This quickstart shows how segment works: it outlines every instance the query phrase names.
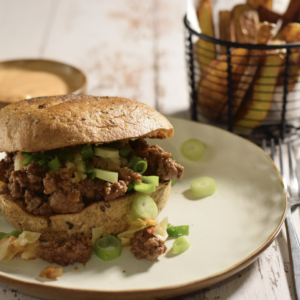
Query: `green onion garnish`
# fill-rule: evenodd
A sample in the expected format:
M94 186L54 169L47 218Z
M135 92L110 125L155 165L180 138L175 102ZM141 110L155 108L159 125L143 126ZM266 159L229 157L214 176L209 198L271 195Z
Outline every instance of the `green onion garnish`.
M127 165L127 167L132 168L134 172L138 172L138 173L142 174L146 171L148 166L147 162L139 157L135 156L133 156Z
M59 160L57 159L59 158L56 158L52 160L46 165L48 166L50 170L54 170L60 168L62 166Z
M98 240L97 241L95 245L95 254L101 259L105 261L109 261L114 259L120 256L122 251L122 247L121 242L118 238L112 235L108 235Z
M142 176L142 182L145 183L153 183L156 185L154 186L159 186L159 177L157 176Z
M19 237L19 236L22 232L17 230L15 230L9 233L0 232L0 240L6 238L10 238L8 237L13 236L17 238Z
M133 201L131 213L134 218L139 218L144 219L148 218L153 220L157 217L158 211L157 205L156 204L151 197L148 196L144 194L140 194L135 197Z
M200 159L204 155L205 151L205 146L202 142L197 139L192 139L194 138L187 140L181 145L181 146L180 150L182 155L186 158L192 161L196 161Z
M189 225L184 225L182 226L168 226L167 231L169 236L172 237L178 237L180 235L189 235Z
M31 163L32 159L32 155L33 157L32 153L31 155L26 157L23 161L22 164L26 166L27 165Z
M94 169L95 174L96 172L96 177L105 181L112 182L110 183L118 182L118 172L113 172L100 169Z
M129 184L127 187L127 192L130 192L134 187L134 185L133 184Z
M87 177L88 175L88 179L92 180L95 179L96 175L96 172L92 172L88 173Z
M33 153L25 152L21 152L21 155L25 158L30 157L32 154Z
M143 160L139 157L135 156L133 156L130 160L127 165L128 168L132 168L137 162Z
M194 179L190 182L191 190L192 194L197 197L201 198L209 196L213 194L216 190L216 183L214 179L209 177L201 177L199 178Z
M85 172L88 173L93 173L94 172L94 168L91 166L86 164L85 168Z
M47 162L47 160L45 159L40 159L42 160L38 160L37 163L41 166L45 165Z
M173 179L172 181L171 179L171 187L175 185L177 181L177 179Z
M191 244L190 240L188 236L180 236L174 241L173 246L173 250L175 254L179 254L184 252L190 248Z
M129 146L126 146L122 147L119 151L119 155L125 157L127 157L132 151L132 150Z
M156 188L155 184L153 183L148 183L150 184L144 183L142 183L134 182L134 190L138 192L145 193L150 193L155 192Z
M82 159L85 160L93 157L94 155L93 149L91 145L92 144L87 144L87 145L83 147L81 151Z

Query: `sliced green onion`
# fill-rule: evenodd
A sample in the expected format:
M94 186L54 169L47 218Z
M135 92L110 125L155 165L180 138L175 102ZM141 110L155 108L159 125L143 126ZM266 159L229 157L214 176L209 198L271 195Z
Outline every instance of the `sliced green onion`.
M119 155L125 157L127 157L132 151L132 150L129 146L126 146L122 147L119 151Z
M94 172L94 168L91 166L86 164L85 167L85 172L88 173L93 173Z
M31 163L33 157L32 153L31 155L26 157L22 162L22 164L26 166L27 165Z
M47 162L47 160L46 159L42 159L36 162L41 166L45 165Z
M81 151L82 159L85 160L93 157L94 155L93 149L91 145L92 144L87 144L87 145L83 147Z
M189 139L182 144L180 149L183 156L188 159L192 161L196 161L200 159L204 155L205 151L205 146L202 142L197 139Z
M110 183L118 182L118 172L113 172L100 169L94 169L95 174L96 172L96 177L105 181L112 182Z
M153 183L148 183L150 184L144 183L140 183L134 182L134 190L138 192L145 193L150 193L155 192L156 188L155 184Z
M171 179L171 187L175 185L177 181L177 179L173 179L172 181Z
M173 250L175 254L179 254L184 252L190 248L191 244L190 240L188 236L180 236L174 241L173 246Z
M48 166L50 170L54 170L60 168L62 166L59 160L57 159L59 158L56 158L52 160L46 165Z
M142 160L138 162L133 166L133 171L142 174L147 170L148 165L146 161Z
M139 218L144 219L148 218L153 220L157 217L158 211L157 205L156 204L151 197L148 196L144 194L140 194L135 197L133 201L131 213L134 218Z
M129 140L133 141L137 140L137 138L132 138Z
M9 233L0 232L0 240L6 238L10 238L8 237L13 236L17 238L19 237L19 236L22 232L17 230L15 230Z
M167 231L169 236L172 237L178 237L180 235L189 235L189 225L183 225L181 226L168 226Z
M91 172L89 173L88 174L88 179L93 180L94 180L96 176L96 172Z
M127 192L130 192L134 187L134 185L133 184L129 184L127 187Z
M154 186L159 186L159 177L157 176L142 176L142 182L145 183L153 183L156 185Z
M98 239L95 245L95 254L101 259L105 261L109 261L114 259L120 256L122 251L122 247L121 242L118 238L112 235L108 235L99 239Z
M216 190L216 183L214 179L209 177L201 177L195 179L190 182L191 190L192 194L200 198L206 197L212 195Z
M130 160L127 165L128 168L132 168L133 166L134 165L138 162L142 160L140 157L134 156L130 159Z
M94 151L95 156L99 156L105 158L119 158L119 151L117 149L105 147L96 147L95 146Z
M33 153L25 152L21 152L21 155L25 158L30 157L32 154Z

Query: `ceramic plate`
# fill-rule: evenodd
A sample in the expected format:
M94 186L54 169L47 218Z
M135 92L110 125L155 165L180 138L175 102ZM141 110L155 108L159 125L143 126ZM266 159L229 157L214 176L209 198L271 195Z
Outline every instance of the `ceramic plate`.
M170 198L165 208L159 216L159 220L166 216L173 225L190 225L190 238L192 245L188 251L179 255L173 254L172 249L173 238L167 241L168 252L155 261L136 260L127 248L123 249L122 255L116 260L105 262L93 255L85 265L77 264L64 268L64 274L56 281L42 281L38 277L39 272L49 264L39 259L32 261L23 261L17 257L10 262L0 264L0 281L31 295L45 298L66 299L100 299L104 298L115 299L136 299L162 297L168 297L186 293L209 286L230 276L253 262L258 256L274 239L282 226L286 207L286 201L282 181L278 171L270 159L259 147L244 139L223 130L210 126L174 118L169 118L175 129L175 137L157 143L166 151L171 152L173 157L185 167L184 177L172 189ZM201 176L210 176L217 181L217 190L214 195L198 200L190 193L189 186L191 180ZM206 147L205 155L200 161L192 162L184 158L180 153L180 145L189 138L197 138L205 143ZM2 215L0 220L1 232L13 230Z

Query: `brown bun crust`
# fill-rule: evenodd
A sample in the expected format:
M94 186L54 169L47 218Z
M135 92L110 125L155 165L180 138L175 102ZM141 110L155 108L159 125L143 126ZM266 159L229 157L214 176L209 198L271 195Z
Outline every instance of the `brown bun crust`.
M88 206L79 213L71 214L64 214L47 217L39 216L31 214L25 211L18 205L14 202L5 198L4 196L0 195L0 207L4 215L13 227L21 231L29 231L41 233L41 240L51 241L61 241L70 239L72 237L79 237L83 236L88 238L92 238L92 228L103 226L103 235L113 234L114 235L126 231L129 225L126 214L130 212L133 199L139 193L135 192L121 197L115 200L107 202L101 201ZM160 184L153 193L148 194L157 204L159 213L163 209L168 200L171 187L171 182L166 182Z
M97 97L85 95L66 95L62 96L56 96L36 98L26 100L6 106L0 112L0 146L2 151L10 152L19 151L35 152L88 143L105 143L119 140L142 137L157 138L163 139L173 136L174 130L169 121L159 113L144 103L129 99L114 97Z

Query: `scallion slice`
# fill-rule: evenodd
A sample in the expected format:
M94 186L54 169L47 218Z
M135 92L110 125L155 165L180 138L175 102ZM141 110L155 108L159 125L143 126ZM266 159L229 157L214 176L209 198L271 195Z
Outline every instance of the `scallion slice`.
M41 166L45 165L47 162L47 160L45 159L41 159L36 162Z
M25 158L30 157L32 154L33 153L25 152L21 152L21 155Z
M148 183L153 183L156 185L154 186L159 186L159 177L157 176L142 176L142 182L145 183L150 184Z
M122 251L122 247L121 242L118 238L112 235L108 235L104 237L103 237L98 240L97 241L95 245L95 252L97 256L101 259L105 261L109 261L114 259L120 256Z
M197 139L189 139L182 144L180 149L183 156L188 159L192 161L196 161L200 159L204 155L205 151L205 146L202 142Z
M82 159L85 160L93 157L94 155L93 149L91 145L92 144L88 144L84 146L81 151Z
M26 166L27 165L31 163L32 161L33 156L31 153L31 155L26 157L23 161L22 164Z
M167 231L169 236L172 237L178 237L180 235L189 235L189 225L183 225L181 226L168 226Z
M176 184L177 180L178 179L174 179L172 180L171 181L171 187L172 187Z
M192 194L200 198L206 197L212 195L216 190L216 183L214 179L209 177L202 177L194 179L190 182L191 190Z
M188 236L180 236L174 241L173 246L173 250L175 254L179 254L184 252L190 248L191 244L190 240Z
M110 183L118 182L118 172L113 172L105 170L99 169L94 169L93 172L95 172L95 177L96 177L105 181L112 182Z
M133 156L130 160L127 165L128 168L133 168L133 164L134 166L137 162L143 160L139 157L135 156Z
M132 151L132 150L129 146L126 146L122 147L119 151L119 155L125 157L127 157Z
M48 162L47 166L48 166L50 170L54 170L60 168L62 166L58 158L56 158L54 159L49 162Z
M92 180L96 178L96 173L95 172L91 172L89 173L88 174L88 179Z
M10 238L8 237L13 236L17 238L19 237L19 236L22 232L17 230L15 230L9 233L0 232L0 240L6 238Z
M132 168L134 172L139 172L137 173L143 174L147 169L148 165L146 161L142 160L139 161L135 164L134 164Z
M148 218L153 220L157 217L158 211L157 205L156 204L151 197L148 196L144 194L140 194L135 197L133 201L131 213L134 218L139 218L144 219Z
M145 193L150 193L155 192L156 188L156 185L153 183L140 183L134 182L134 190L138 192Z
M133 184L129 184L127 187L127 192L130 192L134 187L134 185Z
M95 156L99 156L105 158L119 158L119 151L117 149L106 147L96 147L95 146L94 151Z

